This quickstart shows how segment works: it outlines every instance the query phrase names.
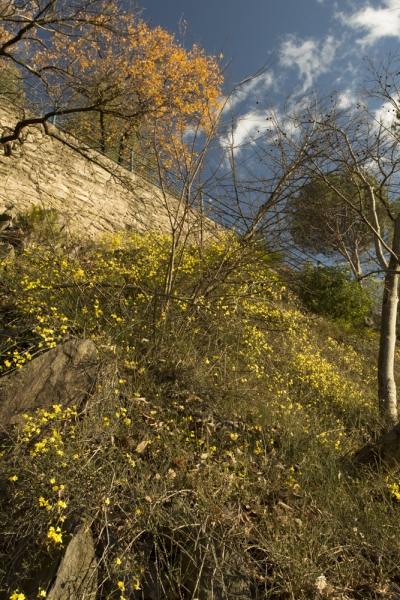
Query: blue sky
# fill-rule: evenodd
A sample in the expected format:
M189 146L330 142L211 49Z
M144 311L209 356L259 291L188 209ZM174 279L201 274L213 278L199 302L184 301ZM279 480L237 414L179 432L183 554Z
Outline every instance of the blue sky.
M178 21L182 18L187 22L186 45L198 41L207 52L218 55L222 52L225 60L232 59L232 66L229 73L236 82L256 72L274 53L275 63L257 84L268 89L271 94L293 90L306 91L316 87L328 92L336 88L342 95L343 103L351 103L363 79L364 69L363 56L378 56L397 49L400 43L400 0L288 0L284 2L277 0L141 0L138 5L143 7L143 17L179 35Z

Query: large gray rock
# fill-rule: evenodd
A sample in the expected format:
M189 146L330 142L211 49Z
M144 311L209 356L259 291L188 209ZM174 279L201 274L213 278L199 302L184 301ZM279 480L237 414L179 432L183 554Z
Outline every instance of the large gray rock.
M69 542L57 572L55 581L51 589L47 595L47 600L94 600L97 588L97 564L92 534L89 527L82 525Z
M96 348L93 341L75 339L67 341L63 344L36 358L22 368L0 379L0 422L3 427L15 424L20 422L24 413L32 414L38 408L50 409L54 404L60 404L64 407L80 404L92 388L97 371Z
M24 568L24 562L32 548L26 547L26 541L23 537L14 549L13 567L8 571L6 579L1 581L8 588L8 592L3 585L0 591L0 600L10 600L10 590L18 588L23 592L28 600L37 600L39 589L46 591L46 600L95 600L98 584L98 571L94 540L90 529L77 515L72 515L64 525L62 545L56 548L51 548L50 552L44 551L37 556L37 566L27 574ZM17 573L23 575L18 577Z

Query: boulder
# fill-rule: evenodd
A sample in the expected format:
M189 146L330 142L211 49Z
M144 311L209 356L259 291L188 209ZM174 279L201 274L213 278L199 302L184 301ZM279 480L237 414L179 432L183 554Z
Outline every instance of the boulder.
M96 348L92 340L73 339L66 342L37 357L21 369L4 376L0 380L0 424L5 427L21 422L23 413L33 414L38 408L51 409L53 405L60 404L64 407L78 405L83 401L93 386L98 366Z
M89 526L82 525L69 542L67 546L56 575L55 581L47 595L47 600L94 600L97 588L97 564L93 539Z

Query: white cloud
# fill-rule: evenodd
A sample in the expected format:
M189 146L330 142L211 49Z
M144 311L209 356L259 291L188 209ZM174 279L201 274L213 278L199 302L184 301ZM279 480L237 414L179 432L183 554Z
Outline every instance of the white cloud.
M362 32L362 37L356 41L363 46L371 45L384 38L391 37L396 37L400 39L400 0L384 0L383 4L376 8L372 7L368 1L362 8L349 15L342 12L337 13L336 16L341 20L343 24L351 28L356 31Z
M384 127L389 131L390 131L395 119L396 111L394 108L393 104L389 102L384 102L382 106L375 110L374 117L378 123Z
M290 35L282 44L279 52L282 56L280 60L280 64L288 68L297 68L303 83L302 90L303 92L312 87L319 76L329 71L335 58L336 51L341 42L329 34L324 40L318 40L311 38L304 40L299 40L295 35Z
M351 87L346 89L338 94L338 104L339 108L345 109L355 107L359 98L356 94L355 90Z
M268 129L273 128L272 122L267 120L267 115L272 114L265 111L252 111L239 118L233 130L223 141L223 145L233 144L236 150L240 150L247 144L252 144L261 134L265 133Z
M257 100L257 96L259 95L264 98L266 93L268 94L275 90L277 79L271 68L260 75L253 78L233 91L232 95L226 106L225 111L229 111L233 108L236 108L238 104L242 103L251 102Z

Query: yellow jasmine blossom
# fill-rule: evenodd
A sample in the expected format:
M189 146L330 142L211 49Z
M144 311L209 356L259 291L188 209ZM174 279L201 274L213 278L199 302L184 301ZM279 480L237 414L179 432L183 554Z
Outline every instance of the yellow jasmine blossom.
M21 593L17 590L10 596L10 600L25 600L26 596L22 593Z
M62 544L62 533L60 528L58 526L56 529L52 526L51 526L47 534L47 538L57 544L58 543Z

